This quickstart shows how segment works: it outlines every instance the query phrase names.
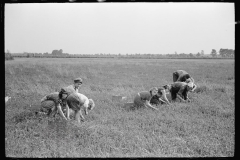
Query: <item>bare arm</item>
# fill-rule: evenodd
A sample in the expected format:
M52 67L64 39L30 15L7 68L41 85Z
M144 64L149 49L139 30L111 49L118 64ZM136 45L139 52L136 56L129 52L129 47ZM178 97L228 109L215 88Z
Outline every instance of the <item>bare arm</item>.
M47 100L47 96L44 96L40 101L42 102L46 100Z
M147 107L154 108L152 109L158 110L158 109L154 107L149 103L151 102L146 100L145 105Z
M170 104L166 96L166 91L164 89L162 92L162 98L164 99L159 98L159 100L167 104Z
M187 93L186 95L186 101L189 102L191 101L188 97Z
M169 101L165 101L160 98L159 97L159 101L160 101L166 104L170 104Z
M181 101L185 102L185 101L178 93L177 96Z
M193 83L194 83L194 80L191 76L190 78Z
M84 111L87 116L88 114L87 108L84 108Z
M66 101L64 102L62 102L62 106L66 107L66 115L68 120L70 120L70 116L69 118L70 115L69 106L68 106Z
M86 110L88 110L85 106L84 109L85 115L88 115L88 111Z
M67 120L67 119L64 114L61 108L60 103L59 105L58 103L57 108L61 116L66 120Z
M67 104L66 105L66 109L67 113L66 113L68 121L69 119L70 121L70 116L69 118L70 115L69 108Z
M87 114L88 116L88 107L89 103L90 102L86 101L83 106L83 108L86 116Z
M85 119L82 114L81 109L79 112L81 120L84 121Z

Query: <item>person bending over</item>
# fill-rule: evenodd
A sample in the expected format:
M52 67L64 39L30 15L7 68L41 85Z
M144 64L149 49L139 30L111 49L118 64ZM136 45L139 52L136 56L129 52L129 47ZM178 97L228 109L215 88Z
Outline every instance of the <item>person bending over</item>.
M156 104L154 105L165 104L170 104L166 96L166 91L168 91L170 87L170 85L166 85L162 87L159 87L158 90L158 94L153 96L150 101L150 104Z
M84 118L82 114L82 111L83 109L86 115L89 113L87 112L91 110L95 107L95 104L93 100L91 99L87 99L89 98L84 95L80 93L72 93L66 98L66 102L69 108L73 110L75 115L75 119L80 123L80 119L82 121L84 121ZM69 109L67 109L67 117L69 117Z
M61 89L59 93L59 97L61 97L62 103L61 102L62 109L64 112L65 113L67 112L68 114L66 114L67 116L68 121L70 119L69 115L69 106L67 105L67 101L66 101L68 96L73 93L79 93L75 90L70 86L71 87L67 87L61 88ZM58 110L54 110L55 115L57 111ZM64 97L61 96L64 95L68 95Z
M59 92L53 92L48 95L44 96L41 100L41 107L40 111L47 112L48 117L49 116L53 114L55 112L59 111L60 114L66 121L67 119L63 113L61 106L62 102L62 98L63 99L67 97L67 94L59 94ZM56 112L54 115L55 116Z
M158 88L156 87L153 88L149 90L151 91L144 91L137 93L137 94L134 99L134 107L138 108L144 106L144 107L148 107L152 108L156 110L158 110L157 108L153 107L150 103L151 98L156 95L158 94Z
M69 114L69 109L69 108L67 104L66 99L71 93L79 93L79 89L82 84L82 82L83 82L81 78L78 78L74 79L74 84L70 85L66 87L61 88L61 89L59 93L60 93L60 97L62 93L67 94L67 97L63 98L62 101L62 108L64 112L68 111ZM70 118L68 113L67 115L67 119L71 119ZM55 109L55 115L56 113L57 109L56 111Z
M183 82L192 81L193 83L193 89L189 92L193 92L197 87L195 83L193 78L191 77L189 73L188 73L184 70L178 70L174 72L173 73L173 82Z
M178 97L181 101L186 102L186 101L190 102L190 99L188 97L188 92L193 89L193 82L191 81L187 83L185 82L174 82L174 83L170 85L169 92L171 93L171 97L174 102Z

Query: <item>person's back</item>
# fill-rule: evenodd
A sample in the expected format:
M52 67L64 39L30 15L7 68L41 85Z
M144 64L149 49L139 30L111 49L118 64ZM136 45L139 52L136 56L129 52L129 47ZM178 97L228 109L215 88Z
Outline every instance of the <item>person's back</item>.
M170 92L172 92L172 91L177 93L178 91L179 93L180 89L184 89L184 87L188 84L186 82L182 82L176 81L178 82L174 82L171 86Z
M55 102L56 103L60 102L59 101L59 92L54 92L52 93L51 93L48 95L46 97L47 100L51 100Z
M72 93L68 96L66 100L69 107L71 109L75 112L75 119L79 121L77 122L80 122L80 119L84 121L84 118L81 112L82 108L84 110L86 115L88 114L88 110L92 110L95 106L94 101L91 99L87 99L89 98L84 95L83 94L74 92L75 93ZM69 116L69 113L66 114Z
M140 96L142 100L150 100L152 96L151 95L149 91L143 91L138 93Z
M90 102L86 102L89 101L87 97L84 95L80 93L74 92L75 93L71 93L67 98L67 103L69 107L70 108L76 111L80 109L80 107L86 103L88 104Z
M59 92L54 92L52 93L51 93L43 97L40 101L43 108L52 108L53 106L58 104L60 99L59 98Z
M67 93L71 93L78 92L78 89L75 88L74 85L70 85L68 86L63 88Z
M59 92L54 92L52 93L51 93L45 96L40 100L41 104L41 107L40 111L43 112L47 112L47 115L49 115L57 104L58 104L59 100Z
M82 105L87 102L85 101L88 101L88 98L84 95L80 93L74 93L70 95L76 97L79 101L80 105Z
M141 106L145 107L147 106L157 110L157 108L153 107L150 103L150 101L152 97L153 96L157 94L158 94L158 90L157 87L153 87L155 88L150 89L150 91L144 91L137 93L137 94L134 99L133 104L134 102L134 107L136 108L143 107Z
M188 74L185 70L178 70L176 71L179 75L183 75Z
M77 94L79 98L81 103L86 103L84 102L88 101L88 98L84 95L80 93L75 93Z
M134 101L134 105L137 109L138 108L146 105L143 104L147 101L150 101L151 97L152 97L150 92L148 91L144 91L137 93L137 95L135 97L133 103Z
M188 79L191 78L190 76L186 71L182 70L177 70L178 76L178 77L177 81L184 82Z

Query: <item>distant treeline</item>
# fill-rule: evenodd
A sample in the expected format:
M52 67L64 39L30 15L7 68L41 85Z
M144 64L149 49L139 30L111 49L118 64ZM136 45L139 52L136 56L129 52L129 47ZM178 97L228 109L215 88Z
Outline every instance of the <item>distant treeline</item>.
M20 57L33 58L153 58L151 59L160 58L185 58L183 59L190 58L188 59L197 58L234 58L235 56L235 51L231 49L220 49L218 54L214 48L210 54L204 54L204 52L202 49L201 53L199 52L196 54L189 53L189 54L182 53L178 54L176 51L175 54L142 54L138 53L134 54L120 54L122 53L116 54L107 54L103 53L89 54L73 54L63 53L62 49L59 50L53 50L52 53L30 53L26 52L22 53L5 53L5 60L9 60L14 58L12 57L17 57L22 58Z

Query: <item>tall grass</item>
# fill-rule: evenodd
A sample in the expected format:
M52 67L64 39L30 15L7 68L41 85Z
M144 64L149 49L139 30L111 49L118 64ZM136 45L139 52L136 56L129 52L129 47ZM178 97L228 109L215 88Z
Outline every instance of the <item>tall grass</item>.
M5 106L5 133L6 153L7 157L223 157L234 156L235 119L234 60L178 60L128 59L124 60L120 59L49 59L17 59L5 62L5 94L13 97ZM198 87L194 93L190 93L189 97L192 101L188 103L175 102L170 105L158 105L159 111L154 111L149 108L144 108L137 110L128 110L119 103L112 102L111 97L115 95L127 96L128 101L132 101L136 93L143 90L148 90L152 87L172 83L172 72L178 69L183 69L189 72L194 78ZM44 95L58 90L64 86L71 85L75 77L83 77L83 83L79 91L96 102L94 110L87 115L84 123L78 124L74 121L65 121L58 117L54 118L43 115L35 115L34 111L39 108L39 101Z

